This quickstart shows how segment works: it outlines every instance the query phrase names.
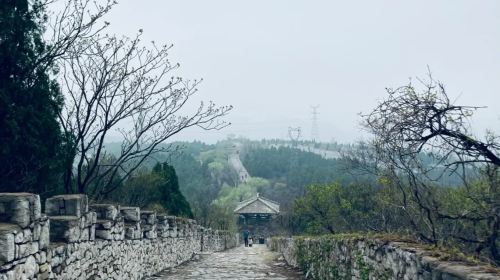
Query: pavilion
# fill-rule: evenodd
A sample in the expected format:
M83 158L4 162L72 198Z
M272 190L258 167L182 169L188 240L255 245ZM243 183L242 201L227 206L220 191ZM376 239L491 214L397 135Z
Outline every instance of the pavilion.
M279 203L265 198L258 194L256 196L244 201L241 201L233 212L238 215L238 227L241 233L244 229L249 230L251 235L258 239L259 243L264 243L265 238L269 236L271 232L272 222L275 217L279 214Z

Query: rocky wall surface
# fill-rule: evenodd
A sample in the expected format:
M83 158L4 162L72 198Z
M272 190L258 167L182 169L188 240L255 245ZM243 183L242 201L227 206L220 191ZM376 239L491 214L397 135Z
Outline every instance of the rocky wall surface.
M444 261L439 259L430 251L415 244L408 243L383 241L379 239L359 238L354 238L341 236L329 236L314 238L305 238L299 237L291 238L273 237L268 242L268 246L273 250L281 253L288 264L301 269L305 274L307 279L347 279L378 280L400 279L409 280L463 280L467 279L500 280L499 270L487 265L473 265L457 261Z
M196 221L172 216L160 215L151 211L142 211L136 207L123 207L111 204L89 204L86 195L67 195L57 196L47 199L45 203L45 213L41 214L41 203L38 195L27 193L0 193L0 280L13 279L138 279L155 274L167 268L176 266L190 259L196 253L202 251L221 251L238 245L237 235L224 231L216 231L197 225Z

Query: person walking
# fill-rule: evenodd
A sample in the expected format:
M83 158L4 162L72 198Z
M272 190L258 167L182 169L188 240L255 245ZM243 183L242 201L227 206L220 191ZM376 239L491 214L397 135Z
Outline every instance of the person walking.
M246 228L243 232L243 236L245 245L245 247L248 247L248 244L249 232Z

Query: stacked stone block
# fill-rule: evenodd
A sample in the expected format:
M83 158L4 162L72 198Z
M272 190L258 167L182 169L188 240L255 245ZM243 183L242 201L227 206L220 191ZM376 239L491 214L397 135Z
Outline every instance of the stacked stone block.
M204 228L202 231L202 238L201 236L202 242L202 246L201 250L205 252L212 251L213 245L212 238L211 238L214 232L210 229L208 228Z
M157 214L157 237L166 238L166 237L170 237L169 233L169 229L168 216L164 214Z
M177 236L180 237L185 237L186 234L185 234L188 228L187 222L186 219L180 217L176 217L177 232Z
M201 239L202 235L203 226L197 224L195 228L196 233L196 237Z
M125 233L124 218L120 213L119 206L111 204L94 204L90 206L90 210L96 212L97 219L95 229L95 234L96 238L107 240L123 240L125 237Z
M220 251L238 246L239 244L239 235L228 231L222 230L214 230L207 228L202 227L197 231L199 232L200 246L201 246L200 250L206 252Z
M120 207L120 214L122 215L124 220L125 236L126 239L142 239L141 222L141 218L140 209L137 207Z
M166 217L169 225L169 237L176 238L177 236L177 220L175 216L168 216Z
M38 195L26 193L0 193L0 279L30 278L38 274L41 279L47 279L50 269L45 265L46 259L46 253L42 251L48 247L49 243L49 222L46 216L41 214L41 208L40 199Z
M62 242L69 243L95 240L95 225L97 217L95 212L90 212L88 206L88 199L86 195L78 194L73 195L61 195L50 198L46 200L46 213L49 217L50 221L50 240L53 242Z
M46 214L41 214L39 195L25 193L7 194L0 193L0 280L27 279L141 279L190 260L193 254L201 250L202 233L206 230L194 221L171 216L159 215L151 211L142 211L137 207L122 207L110 204L99 204L89 205L86 195L62 195L46 199ZM205 238L212 241L224 238L224 232L206 231ZM217 242L210 242L208 247L212 252L226 249Z
M189 237L195 237L197 232L197 225L196 221L192 219L188 219L187 222L187 230L188 228L186 235Z
M149 239L153 239L157 237L157 223L156 212L152 211L141 211L141 226L142 234L143 238Z

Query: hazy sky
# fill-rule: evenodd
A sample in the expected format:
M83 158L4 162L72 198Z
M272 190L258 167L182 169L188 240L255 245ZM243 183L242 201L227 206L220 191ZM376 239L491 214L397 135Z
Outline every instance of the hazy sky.
M231 127L215 132L185 131L180 138L185 140L198 139L209 141L224 138L230 133L255 138L286 138L288 126L302 127L304 140L311 137L311 105L319 105L319 132L321 140L353 141L361 137L359 112L367 112L386 96L385 87L403 86L410 77L425 76L428 64L435 77L446 84L450 95L458 98L457 104L489 106L477 114L474 124L479 133L487 128L500 131L500 1L421 0L417 1L326 1L258 0L248 1L226 0L195 1L185 0L121 0L108 19L113 32L132 36L142 27L146 41L153 40L160 43L174 43L171 60L182 64L177 74L187 78L205 78L199 93L206 100L212 100L219 104L231 104L235 108L226 119L233 123Z

